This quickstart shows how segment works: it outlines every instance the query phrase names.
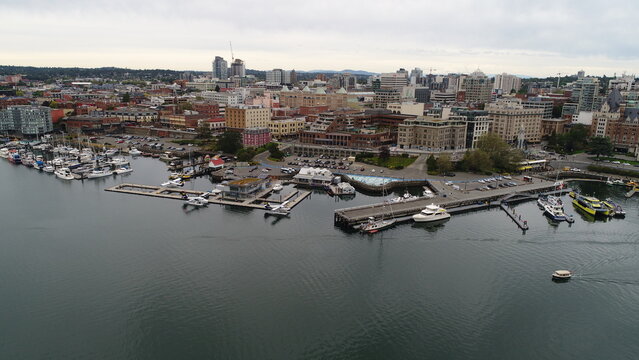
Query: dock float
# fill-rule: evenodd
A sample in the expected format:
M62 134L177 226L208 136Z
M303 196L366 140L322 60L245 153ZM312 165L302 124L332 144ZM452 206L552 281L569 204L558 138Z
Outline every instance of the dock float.
M124 183L105 189L105 191L111 192L178 200L184 200L182 196L183 193L189 196L200 196L209 194L208 200L209 204L215 204L241 207L265 210L266 203L280 203L288 200L287 207L291 209L298 205L304 199L310 195L311 191L301 191L296 189L290 193L286 194L281 200L267 198L272 192L272 188L268 188L258 194L258 196L239 201L224 198L222 195L211 195L205 191L189 190L178 188L168 188L160 186Z
M409 219L429 204L434 203L444 208L452 215L466 212L486 209L499 206L537 199L539 194L550 195L562 195L572 190L567 188L558 190L552 185L544 185L546 186L529 187L527 192L506 193L502 192L477 194L477 196L469 196L460 200L456 200L421 198L394 203L381 203L334 210L334 222L335 226L356 227L365 222L371 217L376 218L395 218L400 222ZM517 219L517 225L521 228L528 226Z
M508 207L507 208L507 203L502 202L499 206L505 213L516 223L519 228L525 231L529 229L529 227L526 220L521 219L521 215L517 216L514 211L510 211Z

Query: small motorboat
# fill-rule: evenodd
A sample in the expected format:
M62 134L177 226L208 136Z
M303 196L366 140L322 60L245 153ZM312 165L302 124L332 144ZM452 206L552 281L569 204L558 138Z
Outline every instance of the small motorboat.
M59 169L54 171L54 172L56 176L57 177L64 180L72 180L75 178L69 168L61 168Z
M129 150L129 155L134 156L138 156L142 155L142 152L136 148L134 147Z
M128 167L121 167L114 170L115 174L120 175L131 173L133 170L132 168Z
M283 185L280 183L278 183L274 185L273 190L273 191L278 192L284 189Z
M104 168L100 169L101 168L95 168L89 173L85 176L89 179L93 179L100 178L113 175L114 172L109 169Z
M53 173L55 170L54 166L49 165L42 167L42 171L46 172L47 173Z
M572 275L572 272L568 270L555 270L552 275L552 279L556 281L565 281L571 279Z
M435 196L435 195L430 189L426 188L425 187L422 195L427 198L434 198Z

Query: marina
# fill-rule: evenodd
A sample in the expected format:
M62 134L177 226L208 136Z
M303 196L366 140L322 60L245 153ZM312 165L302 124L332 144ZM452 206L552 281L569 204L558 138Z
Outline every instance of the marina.
M199 197L204 196L208 196L208 203L223 205L227 205L257 209L266 210L265 205L269 203L280 203L287 202L287 207L291 209L298 205L298 204L312 193L309 191L295 189L279 198L271 199L267 197L273 193L273 188L268 188L264 190L256 196L240 201L225 198L220 194L215 195L211 192L172 188L160 186L124 183L112 187L106 188L105 191L127 194L153 197L180 200L184 200L184 194Z

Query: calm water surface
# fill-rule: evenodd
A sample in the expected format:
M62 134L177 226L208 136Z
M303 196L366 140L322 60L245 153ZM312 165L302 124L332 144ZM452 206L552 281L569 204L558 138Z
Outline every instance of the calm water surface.
M338 201L317 191L293 210L290 220L265 217L262 211L215 206L187 212L178 201L104 192L104 188L122 182L157 184L167 179L163 163L143 158L133 161L134 173L122 178L64 182L50 175L0 160L0 359L617 359L634 359L639 352L639 219L638 199L624 199L622 189L584 182L583 191L619 200L628 212L627 219L591 222L575 213L576 223L551 225L532 202L516 206L532 227L525 235L499 209L454 216L447 224L432 228L407 223L373 236L346 233L332 225L332 210L381 200L360 194L350 201ZM567 283L557 284L549 280L553 269L572 269L580 275ZM210 189L208 179L198 179L186 188ZM567 203L567 212L575 214L573 206Z

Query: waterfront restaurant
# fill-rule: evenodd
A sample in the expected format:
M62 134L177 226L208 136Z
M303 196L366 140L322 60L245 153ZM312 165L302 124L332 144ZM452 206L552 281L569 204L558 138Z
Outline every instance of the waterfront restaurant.
M308 167L303 167L293 178L296 183L300 185L304 185L314 187L323 187L332 183L334 176L328 169Z
M235 199L245 199L249 198L254 197L256 193L260 191L265 189L268 185L268 178L246 178L244 179L234 180L229 182L227 187L223 190L223 194L224 198Z

